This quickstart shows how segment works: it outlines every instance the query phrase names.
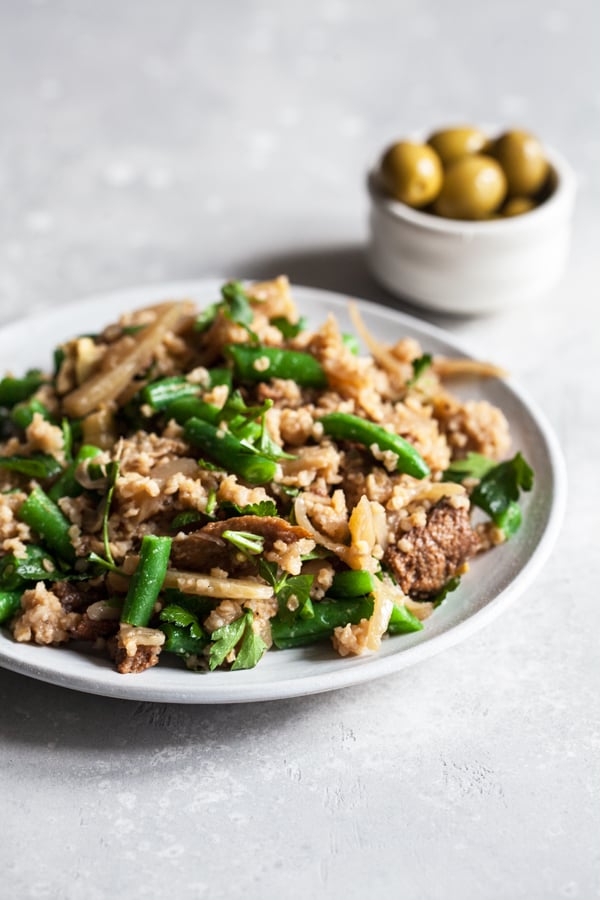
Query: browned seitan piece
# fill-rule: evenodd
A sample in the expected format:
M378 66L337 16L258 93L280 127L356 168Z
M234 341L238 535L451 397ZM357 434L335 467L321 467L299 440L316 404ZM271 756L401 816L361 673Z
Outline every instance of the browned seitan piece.
M104 586L91 585L85 582L55 581L52 586L53 593L59 598L62 606L66 612L81 612L93 602L103 599L105 595Z
M113 634L118 630L119 624L118 616L111 618L91 618L86 611L93 604L106 598L106 590L104 585L91 585L85 582L63 582L57 581L52 586L53 592L58 598L64 610L68 613L75 611L82 614L70 630L70 634L73 640L94 641L99 638L105 638Z
M478 538L471 526L467 508L454 508L448 500L442 500L429 511L426 525L407 532L399 532L395 543L389 545L384 557L384 564L390 568L402 590L413 598L424 599L438 592L450 578L457 574L468 558L478 550Z
M118 647L115 652L115 659L117 671L121 674L136 674L156 665L159 661L160 647L139 646L133 656L128 656L124 648Z
M274 516L255 516L249 515L231 518L211 523L194 532L174 539L171 551L171 564L174 568L202 572L207 572L216 567L232 571L232 565L238 575L243 571L251 571L254 567L252 563L240 557L240 552L229 542L221 537L225 530L248 532L264 538L264 552L271 551L275 543L280 541L288 545L310 536L302 527L292 525L284 519Z
M78 623L71 631L73 640L94 641L100 638L106 638L113 635L118 631L119 625L119 618L91 619L86 612L84 613Z

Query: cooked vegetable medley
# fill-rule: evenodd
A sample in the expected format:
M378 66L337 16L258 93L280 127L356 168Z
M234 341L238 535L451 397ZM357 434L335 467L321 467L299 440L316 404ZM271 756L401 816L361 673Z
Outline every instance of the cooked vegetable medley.
M0 380L0 618L16 641L60 645L75 641L107 650L120 673L142 672L167 655L180 657L190 670L251 669L271 646L283 649L329 639L340 656L378 650L383 636L413 633L459 583L471 557L511 537L521 524L520 492L532 488L532 471L519 453L509 459L509 430L503 414L486 402L462 402L450 393L445 382L455 374L499 375L492 365L430 357L410 338L386 346L372 338L353 307L352 318L369 355L362 353L356 337L342 334L332 315L315 331L298 316L286 278L245 287L236 281L223 286L221 299L199 313L191 302L170 302L128 313L98 334L74 338L56 349L53 374L32 373Z

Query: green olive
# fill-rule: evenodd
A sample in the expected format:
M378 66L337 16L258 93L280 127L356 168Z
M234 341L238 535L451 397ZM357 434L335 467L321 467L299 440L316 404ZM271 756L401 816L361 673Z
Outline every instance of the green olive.
M483 151L488 142L487 136L478 129L466 126L445 129L434 132L428 139L428 143L436 152L445 166L461 156L479 153Z
M507 180L509 197L528 197L536 194L543 186L549 172L549 164L545 157L542 145L536 137L524 131L508 131L499 137L493 147L493 155L498 161L504 170Z
M521 215L534 209L536 205L532 199L525 197L513 197L506 202L501 211L503 216L510 217Z
M442 185L443 173L441 161L433 149L426 145L404 141L391 145L381 159L380 175L385 190L396 199L412 207L420 208L432 202L438 194Z
M434 212L443 217L460 219L477 220L489 218L501 206L506 194L506 179L498 162L490 157L480 154L461 157L450 164L446 171L443 186L434 204Z

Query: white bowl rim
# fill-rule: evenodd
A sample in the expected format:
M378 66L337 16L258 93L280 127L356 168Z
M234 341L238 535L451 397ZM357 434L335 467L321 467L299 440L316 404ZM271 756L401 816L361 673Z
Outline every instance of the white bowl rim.
M569 214L575 197L577 180L573 169L564 156L552 148L544 145L545 154L557 179L556 186L551 195L534 209L521 215L497 219L473 221L445 218L413 208L383 193L378 179L378 166L368 172L367 183L369 192L374 203L392 219L409 224L426 231L469 236L499 233L535 228L543 223L544 218L551 216L561 204L566 207Z

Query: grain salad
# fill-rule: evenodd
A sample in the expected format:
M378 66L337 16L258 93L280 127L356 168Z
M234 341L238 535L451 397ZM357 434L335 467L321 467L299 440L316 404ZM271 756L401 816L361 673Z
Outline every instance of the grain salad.
M520 493L531 489L534 475L519 451L511 457L509 428L503 412L485 401L461 401L450 389L454 376L501 377L497 367L468 360L433 357L412 338L384 345L368 332L355 305L350 307L355 334L344 334L331 314L317 328L309 327L296 308L286 277L263 283L228 282L210 306L199 311L191 300L172 301L129 312L97 334L74 337L55 349L53 371L4 376L0 384L0 620L17 642L105 650L120 673L140 673L170 655L194 671L253 668L268 649L285 649L327 640L341 657L377 651L385 638L418 631L467 573L470 559L515 535L521 522Z

